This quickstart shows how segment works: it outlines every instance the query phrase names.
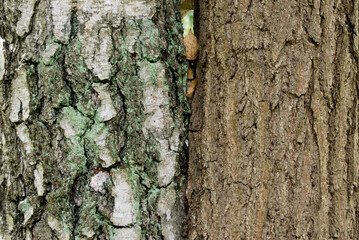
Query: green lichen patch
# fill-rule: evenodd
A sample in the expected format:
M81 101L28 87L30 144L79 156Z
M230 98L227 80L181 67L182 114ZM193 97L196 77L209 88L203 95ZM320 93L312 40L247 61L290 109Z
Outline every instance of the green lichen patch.
M72 107L66 107L62 109L62 114L60 122L60 125L64 131L64 135L68 138L75 137L82 137L86 131L90 123L90 119L79 112Z
M66 137L66 145L64 149L67 153L67 166L72 174L75 174L80 171L80 172L85 170L87 159L85 155L83 134L84 135L88 128L90 123L90 119L86 117L72 107L66 107L62 109L62 114L60 122L60 126L64 132L64 136Z
M85 137L87 141L87 145L88 152L92 157L96 165L100 163L104 167L109 167L120 160L116 152L115 147L108 137L109 133L108 134L108 129L104 123L95 122L86 134Z

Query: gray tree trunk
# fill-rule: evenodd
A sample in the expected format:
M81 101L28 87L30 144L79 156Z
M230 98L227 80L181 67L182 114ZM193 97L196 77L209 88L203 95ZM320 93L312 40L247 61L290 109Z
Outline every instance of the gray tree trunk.
M359 239L359 204L358 71L359 1L329 1L324 0L304 1L281 0L277 1L221 1L199 0L197 6L200 53L197 71L199 82L193 99L189 139L189 183L187 194L189 201L190 239Z
M182 231L186 221L183 188L185 184L184 122L185 110L184 87L187 65L185 61L180 21L179 0L130 0L116 1L94 0L2 0L0 4L0 100L1 107L0 124L1 129L0 182L0 239L24 239L28 240L71 239L182 239Z

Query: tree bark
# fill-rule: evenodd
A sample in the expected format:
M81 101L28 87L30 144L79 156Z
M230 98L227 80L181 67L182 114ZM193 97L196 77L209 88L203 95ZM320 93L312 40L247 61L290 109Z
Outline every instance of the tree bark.
M71 0L28 0L24 1L2 0L0 4L0 93L1 113L0 118L1 134L0 185L0 239L45 239L182 239L186 218L184 208L184 193L186 165L184 148L186 103L184 98L187 67L182 40L179 0L158 1L150 0L123 1Z
M359 176L358 139L358 6L358 1L290 1L286 0L272 1L214 1L202 0L197 2L197 34L200 45L200 53L197 71L199 82L193 99L189 138L189 182L187 193L189 201L190 239L359 239L359 197L358 188Z

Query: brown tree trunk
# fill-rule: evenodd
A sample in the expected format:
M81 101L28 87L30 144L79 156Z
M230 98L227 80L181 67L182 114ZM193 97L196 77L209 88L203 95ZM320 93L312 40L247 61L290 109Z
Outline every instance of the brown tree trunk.
M121 1L89 0L0 0L0 145L0 240L105 239L183 239L182 233L186 220L184 209L185 164L184 143L185 85L187 65L182 42L179 0L125 0Z
M359 1L291 1L287 0L271 1L218 1L200 0L197 5L198 27L197 33L200 44L200 53L197 71L199 81L192 105L193 114L191 118L189 140L190 144L189 181L187 196L189 200L190 239L359 239L359 211L358 102L358 65Z

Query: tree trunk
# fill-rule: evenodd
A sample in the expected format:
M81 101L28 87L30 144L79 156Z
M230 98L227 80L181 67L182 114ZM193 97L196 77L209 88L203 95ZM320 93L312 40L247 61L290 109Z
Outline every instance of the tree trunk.
M359 1L287 1L216 1L202 0L197 3L198 29L197 33L200 44L200 53L197 71L199 81L192 105L189 139L189 183L187 193L189 201L190 239L359 239L359 209L358 102L358 65Z
M184 208L185 164L184 142L185 134L184 127L186 108L184 96L187 64L185 60L180 17L179 0L98 1L94 0L2 0L0 4L0 101L1 105L0 216L0 239L37 239L182 239L182 229L186 220Z

